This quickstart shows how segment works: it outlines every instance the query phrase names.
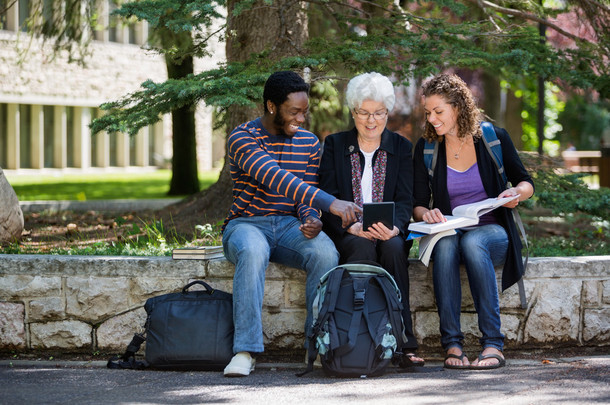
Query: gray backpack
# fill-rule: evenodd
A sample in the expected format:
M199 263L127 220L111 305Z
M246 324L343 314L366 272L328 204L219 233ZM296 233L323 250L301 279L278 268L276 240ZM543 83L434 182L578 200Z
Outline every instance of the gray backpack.
M402 348L406 340L401 312L402 306L400 292L392 276L384 269L376 265L352 263L339 266L332 269L321 278L313 305L313 331L309 339L308 366L303 375L312 370L314 361L318 354L324 371L327 375L341 377L352 377L375 376L383 374L395 355L398 348Z

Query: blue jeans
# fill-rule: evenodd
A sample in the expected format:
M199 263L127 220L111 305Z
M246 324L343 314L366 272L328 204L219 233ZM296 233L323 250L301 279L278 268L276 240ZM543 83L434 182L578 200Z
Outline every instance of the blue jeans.
M504 335L500 332L501 325L498 289L494 267L504 263L508 246L508 237L504 228L496 224L479 226L471 230L457 230L457 234L445 237L438 241L433 252L433 283L440 321L441 343L445 351L455 346L462 349L464 336L460 324L461 302L460 262L465 265L475 309L478 315L478 324L481 335L480 342L483 348L492 347L503 351Z
M312 239L307 239L299 229L300 221L292 216L257 216L235 218L228 222L223 233L223 245L226 258L236 266L233 283L233 313L235 329L233 347L234 353L245 351L253 353L264 352L262 322L262 311L266 268L270 261L307 271L306 292L306 302L307 314L305 328L305 337L309 335L312 325L312 317L311 308L321 276L337 265L339 256L333 243L327 235L322 232Z

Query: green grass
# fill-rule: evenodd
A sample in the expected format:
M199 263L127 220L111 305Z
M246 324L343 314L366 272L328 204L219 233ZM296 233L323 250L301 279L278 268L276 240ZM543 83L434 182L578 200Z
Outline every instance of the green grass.
M167 196L171 175L171 170L159 170L154 172L144 173L92 174L67 174L59 176L49 175L11 175L6 177L15 191L20 201L57 200L77 200L81 201L92 200L121 199L154 199L184 197L185 196ZM218 180L219 171L199 172L200 189L205 189Z

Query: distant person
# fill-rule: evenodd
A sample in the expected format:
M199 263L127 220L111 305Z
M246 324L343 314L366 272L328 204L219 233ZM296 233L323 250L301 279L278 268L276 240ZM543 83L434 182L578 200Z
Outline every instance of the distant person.
M575 146L572 142L568 142L568 144L566 148L566 151L576 151L576 147Z
M395 96L393 85L388 78L378 73L373 72L359 75L349 81L346 93L347 102L356 126L350 130L331 135L326 138L320 169L320 188L339 199L353 201L362 208L363 203L393 201L395 205L395 225L389 228L379 221L368 229L363 229L362 217L358 215L358 221L347 227L335 216L323 216L324 230L334 242L340 254L340 263L344 263L364 260L377 262L393 276L401 292L407 345L399 349L402 354L399 364L403 366L424 366L424 360L415 354L418 344L413 333L409 297L408 255L412 242L406 242L407 229L412 213L412 145L406 138L386 129L389 112L394 108Z
M466 84L456 75L440 74L423 84L423 102L426 120L423 138L417 142L414 153L414 220L430 223L442 222L454 207L494 197L520 196L501 207L480 217L479 225L457 230L457 234L440 239L433 249L433 282L440 323L441 343L446 353L444 367L449 368L490 369L505 366L503 352L504 336L501 332L499 298L494 266L503 265L503 287L507 288L518 281L524 272L521 254L522 245L511 211L518 203L531 197L534 191L533 181L524 167L508 134L504 129L493 127L501 144L504 167L508 180L516 186L506 189L493 161L482 140L481 115ZM463 335L460 325L461 299L460 262L465 264L478 321L482 352L471 364L463 351ZM437 164L431 182L424 160L424 146L426 142L438 142Z
M306 292L307 318L305 332L308 337L312 321L311 306L320 277L338 264L338 254L331 240L323 233L319 210L338 215L345 226L354 222L360 209L356 204L340 200L317 188L320 145L315 135L301 128L308 112L308 86L298 74L288 71L272 73L265 84L263 96L264 116L236 127L228 138L228 152L233 188L233 202L223 227L223 244L225 256L236 266L233 284L233 310L235 331L233 346L234 356L224 370L224 376L248 376L255 366L254 354L263 352L262 311L265 273L269 260L307 271Z

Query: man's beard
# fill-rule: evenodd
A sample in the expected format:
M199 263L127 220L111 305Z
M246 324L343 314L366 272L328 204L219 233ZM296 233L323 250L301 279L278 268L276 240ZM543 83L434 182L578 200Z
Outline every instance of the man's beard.
M284 129L286 124L286 121L280 116L282 115L278 113L278 114L274 116L273 123L277 130L278 130L278 134L284 136L289 136L285 133Z

